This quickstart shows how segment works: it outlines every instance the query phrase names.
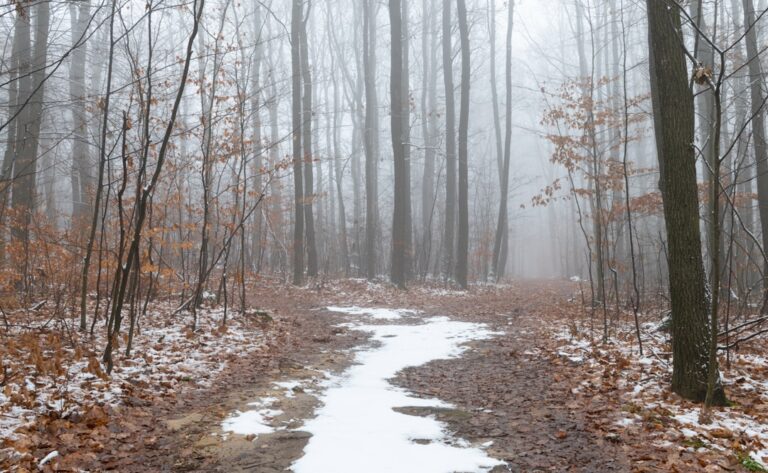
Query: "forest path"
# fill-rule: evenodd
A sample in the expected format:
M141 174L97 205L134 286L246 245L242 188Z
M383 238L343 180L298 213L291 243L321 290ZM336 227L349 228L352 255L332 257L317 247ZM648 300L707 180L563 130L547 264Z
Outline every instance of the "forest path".
M354 300L362 307L410 307L420 312L388 317L386 311L373 314L316 306L298 315L297 331L305 343L298 344L259 376L232 376L235 381L219 394L216 416L203 408L177 419L172 428L187 440L173 464L172 470L273 473L285 471L325 473L332 464L333 473L350 471L457 472L630 471L621 446L590 430L584 404L575 401L569 368L551 362L537 315L544 295L525 287L462 296L451 291L398 296L398 300ZM335 303L344 307L347 297L336 297ZM395 460L414 469L402 469ZM360 466L366 459L370 461L361 471Z

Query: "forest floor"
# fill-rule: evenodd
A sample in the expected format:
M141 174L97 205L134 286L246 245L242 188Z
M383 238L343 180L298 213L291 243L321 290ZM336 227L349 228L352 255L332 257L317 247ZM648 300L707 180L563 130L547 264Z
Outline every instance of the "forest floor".
M446 471L445 462L460 471L525 472L566 471L592 472L631 471L638 472L761 471L768 458L768 368L759 342L733 355L723 378L734 406L717 411L713 425L698 424L698 407L669 393L669 349L664 333L658 330L659 314L642 318L646 357L639 356L628 314L612 317L608 342L601 343L601 315L585 313L578 283L563 281L521 281L506 285L478 285L464 293L426 284L403 291L359 280L317 282L303 289L269 282L253 283L248 297L261 310L244 317L232 311L226 329L221 328L222 310L202 310L200 329L191 333L167 305L152 307L130 357L118 356L116 371L108 378L96 360L99 338L55 336L53 330L39 331L46 319L13 323L2 348L4 376L0 399L0 471L244 471L264 473L283 471L326 473L329 463L335 473L348 471ZM397 460L415 469L385 469ZM367 458L370 464L363 470L356 466Z

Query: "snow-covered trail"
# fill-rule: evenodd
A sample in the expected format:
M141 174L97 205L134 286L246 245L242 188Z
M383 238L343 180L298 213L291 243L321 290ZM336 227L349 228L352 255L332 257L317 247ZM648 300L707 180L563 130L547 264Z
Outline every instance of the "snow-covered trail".
M493 333L480 324L453 321L446 317L432 317L416 321L410 319L417 316L413 311L399 310L332 307L328 309L357 316L348 326L355 329L370 332L377 345L356 352L354 365L341 375L331 378L324 393L320 397L322 404L315 418L308 420L302 429L312 434L301 458L291 468L296 473L332 472L337 473L395 473L417 473L485 472L502 463L486 455L484 451L446 433L444 424L432 418L407 415L394 410L405 407L451 407L440 400L417 398L388 382L398 371L410 366L418 366L433 360L454 357L462 353L464 343L493 337ZM365 317L376 320L379 324L366 324Z
M445 317L424 317L416 311L351 307L327 307L328 311L346 314L345 328L370 334L371 343L350 353L352 365L339 374L325 373L324 381L292 380L271 383L278 394L257 399L222 423L222 432L267 439L272 435L293 433L307 435L309 439L302 451L296 451L289 469L295 473L421 473L486 472L503 463L488 456L482 447L448 435L445 424L430 416L410 415L414 408L426 413L433 409L452 409L451 405L438 399L420 398L388 381L404 368L421 366L433 360L457 357L465 351L467 342L487 339L496 335L483 324L455 321ZM320 401L313 417L296 424L291 412L290 402L280 397L293 398L296 387L303 393L311 393Z

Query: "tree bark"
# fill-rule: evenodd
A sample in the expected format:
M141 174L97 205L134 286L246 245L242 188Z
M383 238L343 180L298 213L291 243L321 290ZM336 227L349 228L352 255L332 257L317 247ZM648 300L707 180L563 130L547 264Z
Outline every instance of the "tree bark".
M453 73L453 64L451 10L452 0L443 0L442 23L442 55L446 111L446 134L445 138L446 156L446 189L444 241L444 264L443 268L445 279L453 278L455 249L454 244L456 207L456 166L455 105Z
M699 221L694 142L694 111L693 96L688 84L688 76L684 54L681 44L681 24L679 12L671 0L647 0L649 31L650 69L654 124L660 171L660 183L668 241L668 264L672 319L673 368L672 390L687 399L705 401L709 363L707 350L711 335L708 323L709 299L706 290L706 278L702 259ZM725 395L720 386L716 394L716 405L725 402Z
M505 125L505 143L503 161L500 168L500 204L494 246L493 260L492 262L493 274L497 281L504 277L508 247L508 196L511 153L511 127L512 77L511 62L512 36L514 21L514 10L515 4L514 0L509 0L508 7L508 26L506 38L505 80L506 94ZM501 151L500 136L497 142L497 150Z
M768 249L768 146L766 142L765 127L764 95L762 90L763 76L757 42L757 33L754 26L756 18L753 0L743 0L744 19L746 31L746 42L749 76L751 104L751 112L754 117L751 123L757 172L757 187L759 216L761 224L763 249ZM763 281L764 298L768 298L768 275L768 260L763 265L764 276Z
M402 80L404 68L403 63L404 58L402 18L402 5L400 0L389 0L389 6L391 37L391 75L390 80L391 110L391 127L394 167L394 205L392 235L391 274L390 276L392 283L401 288L405 288L407 281L407 269L410 238L408 223L409 200L408 195L410 190L405 149L407 144L404 140L405 135L404 110L403 106L405 93Z
M377 273L376 238L378 226L377 217L378 212L377 207L378 200L377 189L378 135L377 119L378 109L378 103L376 91L375 20L375 10L371 7L372 0L364 0L363 19L363 61L365 92L365 123L364 128L365 172L366 216L365 239L365 272L367 279L371 280L375 278Z
M12 201L16 220L12 228L13 241L25 244L29 243L29 230L31 219L36 207L35 202L36 175L37 169L36 165L43 111L43 104L45 92L46 68L50 14L50 3L42 2L34 6L34 15L27 14L35 18L35 33L34 48L31 59L23 53L19 59L19 76L20 80L19 91L19 103L28 103L20 115L21 122L17 124L16 157L13 170ZM29 18L16 23L20 29L20 48L28 53L30 49L30 27ZM30 73L32 77L24 77Z
M469 35L465 0L457 0L457 12L459 25L461 48L461 67L462 75L458 146L458 205L459 209L457 262L456 273L456 280L463 289L468 289L468 266L469 232L468 185L468 133L470 86L470 54Z
M305 229L305 240L307 255L307 277L316 277L318 273L318 259L315 232L315 225L313 208L314 202L313 162L314 158L312 144L313 96L311 72L309 62L309 54L307 32L308 10L306 19L301 21L300 41L301 73L303 85L303 119L301 124L304 171L304 207Z
M90 18L90 0L85 0L77 3L70 3L69 8L70 13L72 44L73 51L71 56L69 89L70 95L73 126L72 163L71 177L72 185L73 219L72 225L76 227L81 235L85 235L87 227L86 223L92 211L93 204L94 180L91 165L87 137L86 93L85 74L87 50L87 43L77 44L81 42Z
M293 0L291 29L292 99L292 130L294 189L294 225L293 258L293 285L302 285L304 281L304 208L303 159L301 137L302 124L301 107L301 44L302 0Z

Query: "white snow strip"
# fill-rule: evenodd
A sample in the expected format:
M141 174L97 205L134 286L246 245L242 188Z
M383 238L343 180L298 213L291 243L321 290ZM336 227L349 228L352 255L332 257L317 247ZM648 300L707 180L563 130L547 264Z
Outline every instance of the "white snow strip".
M424 325L397 326L362 326L358 329L372 332L374 340L380 343L379 347L358 352L355 364L344 374L332 379L333 383L321 399L323 407L319 409L317 417L308 421L302 429L313 433L303 455L292 467L294 473L316 473L320 472L351 473L419 472L424 473L483 472L503 463L486 455L482 449L467 446L462 448L457 440L448 438L444 424L431 418L406 415L396 412L393 408L412 406L449 407L439 399L421 399L410 396L405 390L392 386L387 380L406 367L420 365L436 359L455 357L463 351L462 344L471 340L488 338L493 335L483 325L452 321L444 317L429 318ZM413 440L429 440L417 443Z
M224 420L222 424L223 431L230 432L241 435L259 435L273 432L275 430L269 423L268 419L283 413L278 410L263 409L261 410L251 410L243 412L237 411L235 415Z
M361 308L356 306L350 307L338 307L332 306L327 308L329 311L342 313L350 315L363 315L368 316L374 319L383 320L388 320L399 319L406 315L412 315L418 312L406 309L371 308Z

